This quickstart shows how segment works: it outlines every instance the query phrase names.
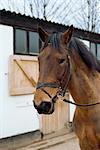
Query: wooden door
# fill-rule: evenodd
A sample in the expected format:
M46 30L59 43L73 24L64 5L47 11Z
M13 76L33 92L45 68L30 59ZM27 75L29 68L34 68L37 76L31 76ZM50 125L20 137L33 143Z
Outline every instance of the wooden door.
M9 82L9 94L12 95L20 95L31 94L35 92L36 83L38 79L38 66L37 57L31 56L26 56L16 55L12 55L14 56L10 56L9 61L9 79L8 84Z

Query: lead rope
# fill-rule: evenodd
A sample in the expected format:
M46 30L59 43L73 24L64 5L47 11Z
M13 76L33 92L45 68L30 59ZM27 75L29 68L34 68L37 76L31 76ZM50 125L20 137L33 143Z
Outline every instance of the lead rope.
M83 107L88 107L100 104L100 102L89 104L81 104L75 103L66 99L63 99L63 101L71 104L76 106Z

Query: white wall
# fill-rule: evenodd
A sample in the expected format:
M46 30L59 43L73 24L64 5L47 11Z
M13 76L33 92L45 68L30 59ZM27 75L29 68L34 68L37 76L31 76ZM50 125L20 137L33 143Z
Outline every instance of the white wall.
M39 129L39 120L38 115L32 104L33 95L19 96L9 96L8 89L8 61L9 55L13 55L13 28L9 26L1 25L0 26L0 138L8 137L11 136L15 135L32 131Z

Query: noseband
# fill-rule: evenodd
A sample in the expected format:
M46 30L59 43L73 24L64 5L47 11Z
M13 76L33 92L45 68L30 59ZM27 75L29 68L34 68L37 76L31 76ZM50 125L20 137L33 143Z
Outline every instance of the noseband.
M71 60L69 55L66 57L68 58L68 62L69 74L68 78L63 89L62 90L62 85L61 84L64 79L66 76L66 74L68 70L65 68L64 75L63 73L62 80L56 83L52 83L48 82L49 83L45 82L47 83L43 82L39 82L36 89L40 89L47 95L48 95L52 102L55 103L59 96L63 96L64 98L67 89L68 87L69 81L71 80L72 76L72 65ZM55 96L54 94L53 98L44 88L44 87L55 88L59 89L58 90L56 94Z

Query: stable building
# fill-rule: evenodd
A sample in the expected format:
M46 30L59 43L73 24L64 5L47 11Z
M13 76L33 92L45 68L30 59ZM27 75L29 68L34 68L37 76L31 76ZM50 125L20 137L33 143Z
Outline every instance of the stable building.
M35 109L32 102L34 95L36 83L38 79L38 62L37 57L39 52L39 48L40 48L42 44L40 40L38 35L37 28L40 26L48 32L51 33L54 31L64 32L68 27L68 26L63 25L45 21L43 20L32 18L31 17L4 10L0 10L0 139L21 134L31 132L38 130L45 134L46 134L58 131L63 128L67 128L69 122L72 122L73 114L72 110L75 109L69 105L63 102L57 102L55 111L52 115L48 116L43 115L39 115ZM76 28L75 27L73 35L83 41L91 50L96 57L100 60L100 34L90 32ZM69 94L65 95L70 98Z

